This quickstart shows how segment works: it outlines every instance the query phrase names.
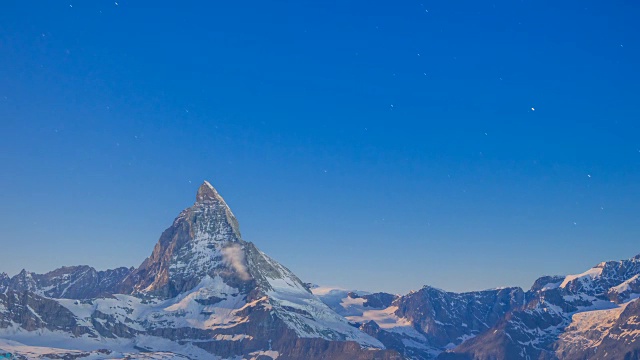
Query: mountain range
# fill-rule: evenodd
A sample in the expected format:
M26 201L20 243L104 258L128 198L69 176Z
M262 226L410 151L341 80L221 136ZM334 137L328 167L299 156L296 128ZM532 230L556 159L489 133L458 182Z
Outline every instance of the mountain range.
M8 352L18 359L394 359L462 359L490 360L513 359L640 359L640 276L640 255L625 260L603 262L581 274L541 277L527 290L515 287L460 293L453 293L427 286L403 295L322 287L304 282L288 269L242 238L238 222L226 202L207 181L199 187L194 205L182 211L160 237L151 254L139 267L99 271L89 266L63 267L45 274L36 274L24 270L13 277L0 273L0 352Z

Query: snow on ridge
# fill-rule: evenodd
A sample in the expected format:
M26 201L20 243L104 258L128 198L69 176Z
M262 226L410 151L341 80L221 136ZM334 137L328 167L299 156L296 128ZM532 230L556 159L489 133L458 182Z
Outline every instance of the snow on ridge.
M616 286L612 287L610 291L620 294L631 290L631 284L640 280L640 274L637 274L622 283Z
M584 279L583 281L588 279L593 280L597 278L602 275L604 262L580 274L572 275L567 275L563 281L559 286L560 288L564 288L571 282L577 279Z

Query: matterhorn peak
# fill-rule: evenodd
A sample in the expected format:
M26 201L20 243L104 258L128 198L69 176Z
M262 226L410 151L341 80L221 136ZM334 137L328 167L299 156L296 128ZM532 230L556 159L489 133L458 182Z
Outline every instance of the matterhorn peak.
M221 209L223 210L228 223L229 223L235 235L238 239L241 238L238 222L237 221L231 210L223 198L209 182L205 180L198 189L196 197L196 202L194 206L200 208L209 208L211 207Z
M196 199L196 203L200 203L210 201L224 201L213 186L209 182L205 180L199 188L197 192Z

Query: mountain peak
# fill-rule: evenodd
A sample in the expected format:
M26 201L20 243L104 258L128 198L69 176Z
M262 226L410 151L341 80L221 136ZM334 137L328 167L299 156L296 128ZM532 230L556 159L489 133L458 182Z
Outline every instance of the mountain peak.
M122 282L120 291L127 293L145 293L170 298L192 289L208 276L212 278L221 271L231 269L227 275L232 276L238 275L242 281L247 277L244 270L245 262L239 251L245 244L241 236L238 222L223 198L209 182L205 181L198 188L195 204L182 211L170 227L163 232L151 255ZM242 270L236 273L232 270Z
M209 182L205 180L199 188L197 192L195 205L209 207L211 206L218 207L224 211L224 215L231 226L237 238L241 238L238 223L231 210L223 198Z
M220 196L216 190L209 182L205 180L199 188L197 192L196 199L196 203L199 203L209 201L221 200Z

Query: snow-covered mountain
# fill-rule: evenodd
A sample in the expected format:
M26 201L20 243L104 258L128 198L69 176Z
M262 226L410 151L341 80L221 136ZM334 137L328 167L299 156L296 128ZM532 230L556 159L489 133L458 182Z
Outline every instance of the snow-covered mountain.
M519 288L504 288L462 293L453 293L427 286L405 295L346 290L314 286L304 283L288 269L242 238L237 220L224 200L206 181L198 190L195 204L184 210L162 234L151 254L139 267L98 271L88 266L63 267L45 274L35 274L25 270L12 277L0 272L0 352L7 351L22 359L48 358L69 359L463 359L490 360L535 359L640 359L640 265L640 255L628 260L604 262L578 275L540 277L527 292Z
M640 359L640 300L640 255L627 260L603 262L581 274L562 276L547 276L539 278L527 293L519 288L505 288L464 293L452 293L427 286L403 296L380 293L373 294L366 292L314 286L311 290L329 306L363 331L378 339L388 348L395 349L408 359L464 359L471 360L552 359Z
M225 358L296 359L300 358L373 359L400 359L397 353L385 349L379 341L354 327L322 302L289 270L262 252L253 243L242 240L237 220L223 199L209 183L205 182L198 190L195 204L182 212L162 235L151 255L136 269L120 269L98 272L89 267L62 268L41 276L24 271L12 278L0 277L0 338L11 343L15 350L19 344L45 349L51 347L59 354L64 349L85 352L93 356L95 351L105 349L112 352L101 357L117 357L142 351L196 358Z
M33 292L39 295L54 298L87 299L113 294L124 278L128 276L133 270L133 268L120 268L100 271L88 266L72 266L70 267L63 267L44 274L37 274L23 270L15 276L10 278L5 274L0 274L0 293L9 290L20 292L27 291Z
M311 290L337 312L344 315L353 325L379 340L387 347L397 350L407 358L416 359L432 359L442 352L451 349L486 330L498 322L505 314L523 304L524 300L524 292L518 288L506 288L464 293L453 293L426 286L418 291L413 291L403 296L380 293L371 294L362 292L316 287Z
M526 295L526 303L510 312L493 327L442 356L443 359L634 359L640 359L640 304L636 300L640 295L637 278L640 273L640 255L627 260L603 262L581 274L540 278Z

